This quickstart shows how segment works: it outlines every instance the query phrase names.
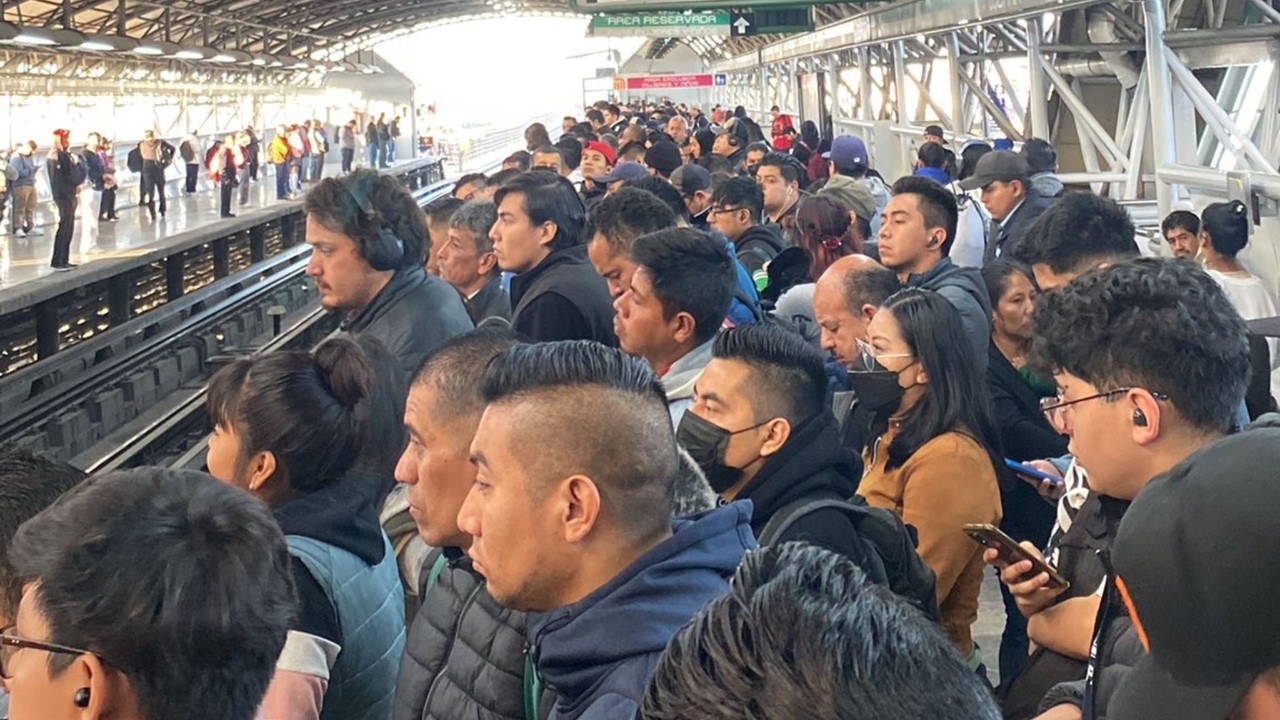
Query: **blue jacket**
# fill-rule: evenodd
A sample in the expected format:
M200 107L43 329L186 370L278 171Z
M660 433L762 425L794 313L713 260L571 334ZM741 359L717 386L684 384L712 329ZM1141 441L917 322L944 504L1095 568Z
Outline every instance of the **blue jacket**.
M38 166L32 156L26 156L16 153L11 158L10 165L16 169L17 173L17 179L12 182L13 187L34 186L35 176L38 170Z
M546 613L528 615L529 635L533 643L537 667L544 683L558 695L551 720L611 720L634 717L659 656L672 637L708 602L723 594L745 551L757 546L750 527L751 503L737 502L674 523L672 536L651 549L605 585L577 603Z
M924 177L935 181L944 186L949 185L952 180L944 168L921 167L916 170L915 175L920 177Z

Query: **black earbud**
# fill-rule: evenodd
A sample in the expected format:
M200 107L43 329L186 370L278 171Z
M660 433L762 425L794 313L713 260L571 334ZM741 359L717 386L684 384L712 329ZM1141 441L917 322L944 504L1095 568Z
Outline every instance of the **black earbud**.
M1136 427L1147 427L1148 421L1142 410L1138 409L1133 412L1133 421Z
M88 708L90 701L90 692L88 688L80 688L74 693L73 702L78 708Z
M937 246L939 242L935 235L935 237L931 237L927 245L928 248L932 248Z

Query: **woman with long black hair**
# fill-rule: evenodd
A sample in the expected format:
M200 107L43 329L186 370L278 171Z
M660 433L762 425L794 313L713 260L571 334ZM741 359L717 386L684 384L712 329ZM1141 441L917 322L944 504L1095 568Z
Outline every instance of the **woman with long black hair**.
M976 671L983 662L970 633L978 612L978 599L983 573L982 548L963 533L962 526L969 523L999 524L1002 512L998 476L1000 444L982 376L978 371L956 309L945 298L929 290L907 289L890 296L868 325L869 343L862 343L862 356L849 375L851 385L876 418L874 433L878 435L863 453L865 470L858 492L872 505L892 510L919 531L919 554L937 575L936 590L945 630L957 649Z

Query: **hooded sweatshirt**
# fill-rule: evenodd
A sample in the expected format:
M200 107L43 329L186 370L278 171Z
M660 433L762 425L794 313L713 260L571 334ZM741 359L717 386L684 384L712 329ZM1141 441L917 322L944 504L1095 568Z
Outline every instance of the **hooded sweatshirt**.
M797 426L788 440L776 454L768 458L756 476L747 483L736 499L750 500L753 508L751 523L753 531L758 538L777 511L801 499L848 499L854 495L861 475L861 458L856 458L842 446L837 422L829 411L825 411ZM780 538L779 542L806 541L824 547L860 563L865 557L862 546L854 541L857 532L848 516L838 509L821 509L800 518Z
M764 225L756 225L747 229L734 241L737 257L741 263L757 282L757 288L761 287L758 281L757 273L763 273L763 267L785 248L784 242L774 229Z
M944 186L949 185L952 180L944 168L924 167L916 169L915 176L924 177L935 181Z
M924 273L910 275L904 285L935 291L944 297L959 311L964 331L970 342L978 373L985 373L987 365L987 347L990 341L991 331L990 319L992 314L989 297L980 271L976 268L956 266L948 257L943 257L934 267Z
M660 655L671 639L706 603L728 592L728 583L746 551L756 546L750 527L751 503L734 503L673 524L673 535L652 548L611 580L579 602L545 613L529 615L528 621L537 667L544 682L559 696L551 720L614 720L634 717Z
M661 379L668 401L668 407L674 427L678 427L681 417L693 405L694 389L696 382L711 359L715 336L710 340L695 348L672 364Z

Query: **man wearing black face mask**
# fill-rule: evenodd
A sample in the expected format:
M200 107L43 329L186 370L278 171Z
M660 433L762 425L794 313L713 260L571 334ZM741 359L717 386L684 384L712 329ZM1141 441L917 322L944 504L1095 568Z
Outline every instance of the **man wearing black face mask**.
M825 400L827 382L821 354L797 334L770 324L755 324L726 330L716 338L711 359L695 387L695 404L684 414L676 437L704 471L712 488L727 501L747 498L753 502L752 530L762 539L767 525L778 511L795 502L813 499L847 499L853 495L860 473L860 460L841 447L838 426ZM849 518L839 509L823 508L802 516L775 541L804 540L846 555L861 565L866 555Z

